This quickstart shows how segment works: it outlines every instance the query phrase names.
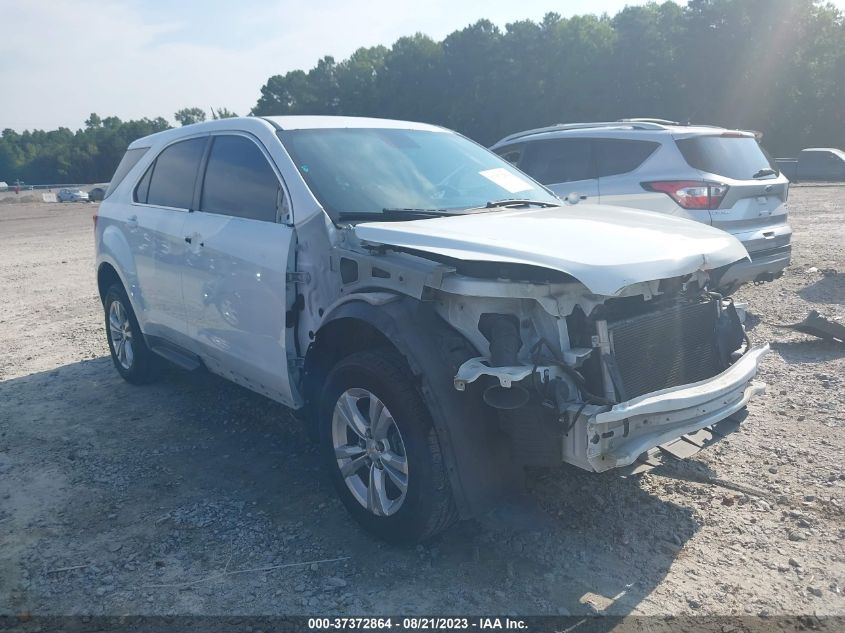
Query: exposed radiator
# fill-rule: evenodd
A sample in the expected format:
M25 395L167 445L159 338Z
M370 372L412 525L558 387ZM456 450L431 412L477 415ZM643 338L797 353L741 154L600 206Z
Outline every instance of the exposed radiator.
M717 307L714 301L694 304L678 305L662 310L608 323L608 328L618 375L621 381L626 400L646 393L707 379L722 371L717 351L715 328L717 317Z

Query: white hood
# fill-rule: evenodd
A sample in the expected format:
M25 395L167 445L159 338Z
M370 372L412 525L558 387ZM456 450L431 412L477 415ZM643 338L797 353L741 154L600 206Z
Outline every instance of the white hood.
M613 296L625 287L636 283L680 276L700 270L710 270L747 258L747 251L735 237L711 226L663 214L601 205L581 205L533 210L506 210L401 222L372 222L357 224L355 234L363 241L423 251L461 260L527 264L561 271L575 277L594 294Z

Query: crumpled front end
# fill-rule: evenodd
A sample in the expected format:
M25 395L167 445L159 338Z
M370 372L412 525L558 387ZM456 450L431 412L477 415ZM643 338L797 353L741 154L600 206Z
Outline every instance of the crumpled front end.
M694 287L676 292L667 292L646 298L642 295L594 300L593 304L570 298L571 311L550 322L561 336L540 335L536 342L524 340L543 327L530 319L485 315L488 324L481 330L489 342L490 355L464 362L455 376L455 388L464 391L473 383L481 384L485 401L499 412L501 428L511 439L515 457L527 465L549 465L563 461L596 472L647 462L656 450L684 458L711 443L717 423L736 416L753 397L763 392L766 385L755 380L761 360L769 350L769 345L751 347L732 301Z
M704 447L696 442L694 435L697 431L708 428L738 412L755 396L765 392L765 384L754 380L761 359L770 350L767 344L749 350L730 367L712 378L691 384L655 391L615 405L608 410L592 414L573 430L573 441L569 446L565 460L582 465L588 464L591 470L602 471L630 465L653 449L681 438L691 446L690 454Z
M712 291L732 264L746 255L740 243L720 232L712 233L696 223L673 224L647 216L609 213L600 235L612 231L620 240L597 243L585 226L596 228L579 212L562 209L483 214L486 219L442 218L401 223L397 228L380 222L357 226L353 236L367 254L344 249L336 268L343 270L344 262L357 264L346 292L377 288L410 295L425 302L479 354L460 365L453 375L455 390L480 399L490 408L483 421L502 433L495 440L509 442L515 462L525 465L552 465L564 461L594 472L624 467L649 459L655 449L682 456L704 445L764 387L753 380L767 347L752 348L732 300ZM667 256L666 246L681 239L684 251L679 257Z

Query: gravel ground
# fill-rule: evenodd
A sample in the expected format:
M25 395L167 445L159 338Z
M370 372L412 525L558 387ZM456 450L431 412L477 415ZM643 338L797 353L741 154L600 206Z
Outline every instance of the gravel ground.
M773 343L761 373L769 392L755 401L741 430L708 451L638 478L592 475L567 467L531 477L531 495L545 512L530 528L513 521L462 522L432 543L409 549L388 546L365 535L344 512L304 433L281 406L210 375L169 369L161 383L139 388L123 383L109 361L93 277L92 205L0 204L0 614L92 614L491 613L502 614L845 614L845 349L772 326L801 320L812 307L831 317L845 318L845 211L841 187L794 187L791 192L794 262L780 281L739 290L736 299L750 302L751 338Z

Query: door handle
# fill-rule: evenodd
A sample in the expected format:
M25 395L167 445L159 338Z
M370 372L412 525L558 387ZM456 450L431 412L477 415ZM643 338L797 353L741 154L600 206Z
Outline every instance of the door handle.
M131 229L136 229L138 226L138 220L137 215L133 215L128 217L126 222L128 227Z
M201 235L195 233L184 238L185 242L189 244L194 244L195 240L199 247L203 247L205 242L201 241Z
M185 236L184 240L185 240L186 243L191 244L192 242L192 237L190 236Z

